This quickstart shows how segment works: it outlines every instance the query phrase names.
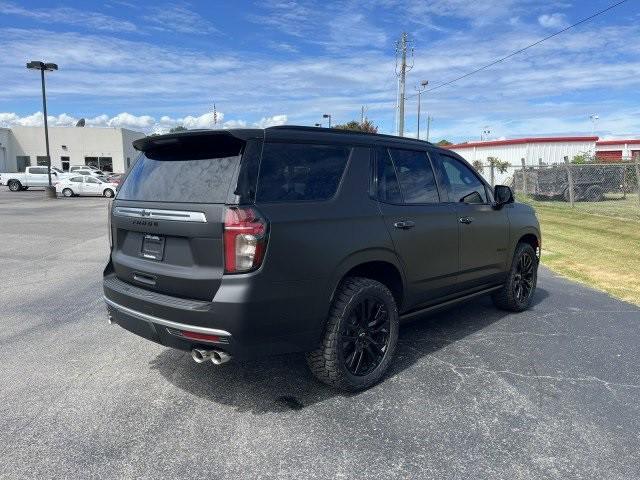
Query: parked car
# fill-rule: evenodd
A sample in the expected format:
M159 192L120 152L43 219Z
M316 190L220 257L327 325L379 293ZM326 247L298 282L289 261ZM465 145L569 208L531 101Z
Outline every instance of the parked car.
M119 185L121 184L124 177L124 174L110 174L106 176L107 181L118 184Z
M27 166L24 173L0 173L0 185L4 185L8 186L10 190L14 192L22 190L26 190L31 187L43 187L49 184L48 170L46 166ZM52 184L60 180L68 177L67 173L55 167L51 167L51 176Z
M89 165L74 165L69 168L69 172L73 173L74 172L78 170L93 170L98 171L99 169L93 166Z
M98 177L103 178L107 178L103 172L99 170L89 169L78 169L71 173L73 173L73 175L80 175Z
M231 359L289 352L305 352L310 370L322 381L338 389L361 390L378 382L389 367L398 342L399 320L484 294L491 294L497 307L517 312L530 307L536 286L541 240L538 222L531 206L514 202L510 187L497 185L493 190L460 155L425 142L406 138L327 129L288 126L257 129L185 132L139 139L133 144L142 154L128 174L113 204L109 219L110 259L104 271L103 287L111 321L136 334L169 347L189 351L196 362L224 363Z
M109 198L114 197L118 189L118 185L114 183L104 181L98 178L91 176L77 175L56 183L56 192L61 194L66 197L79 196L103 196Z

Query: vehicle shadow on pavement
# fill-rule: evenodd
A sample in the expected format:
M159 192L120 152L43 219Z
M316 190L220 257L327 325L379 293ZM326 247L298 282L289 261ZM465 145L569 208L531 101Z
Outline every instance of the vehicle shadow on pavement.
M151 368L157 371L173 385L195 396L223 405L231 406L240 412L249 412L256 414L299 411L310 405L338 396L347 397L357 397L358 393L351 394L335 390L317 381L308 371L303 354L280 355L247 362L232 361L222 366L215 366L211 363L197 364L193 362L189 353L170 349L166 349L150 362ZM382 383L373 388L385 390L385 380L400 374L421 359L512 314L495 308L488 297L422 316L403 324L395 357L388 373ZM534 300L534 307L550 295L547 291L538 287Z

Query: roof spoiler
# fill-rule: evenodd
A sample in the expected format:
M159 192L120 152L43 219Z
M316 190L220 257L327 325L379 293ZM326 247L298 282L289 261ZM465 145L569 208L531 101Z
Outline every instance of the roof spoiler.
M134 141L133 146L135 149L143 152L165 147L177 147L182 144L192 141L204 140L207 137L225 137L229 139L233 138L242 141L246 141L252 138L263 138L263 130L257 129L228 129L226 130L192 130L161 135L151 135Z

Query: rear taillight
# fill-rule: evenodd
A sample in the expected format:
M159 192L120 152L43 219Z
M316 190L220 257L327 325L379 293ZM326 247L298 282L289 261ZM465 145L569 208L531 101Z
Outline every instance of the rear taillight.
M225 214L224 233L225 273L238 273L247 272L258 268L261 264L266 250L267 240L267 222L253 207L228 207Z
M112 229L111 217L112 205L113 202L110 198L107 204L107 221L108 235L110 250L111 250L113 246Z

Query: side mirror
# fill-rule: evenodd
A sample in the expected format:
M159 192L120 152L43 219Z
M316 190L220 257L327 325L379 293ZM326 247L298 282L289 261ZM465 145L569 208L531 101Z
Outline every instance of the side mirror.
M496 208L500 208L506 204L513 203L514 201L513 192L509 186L501 185L496 185L494 189L494 194L495 204L494 204Z

